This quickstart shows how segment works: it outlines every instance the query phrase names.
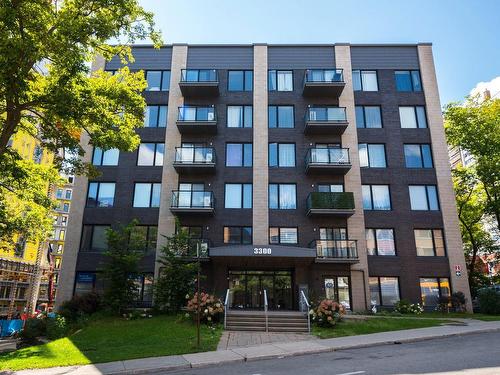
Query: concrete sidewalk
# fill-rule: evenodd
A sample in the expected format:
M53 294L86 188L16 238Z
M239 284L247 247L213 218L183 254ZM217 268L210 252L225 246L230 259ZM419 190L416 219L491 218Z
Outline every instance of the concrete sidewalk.
M274 343L209 352L131 360L121 361L92 365L51 368L39 370L27 370L16 372L5 372L2 374L31 375L63 375L140 374L201 367L235 362L239 362L334 351L334 350L358 348L379 345L419 341L452 336L495 331L500 331L500 321L488 322L473 320L466 320L467 325L446 325L435 327L387 332L320 340L313 340L279 343Z

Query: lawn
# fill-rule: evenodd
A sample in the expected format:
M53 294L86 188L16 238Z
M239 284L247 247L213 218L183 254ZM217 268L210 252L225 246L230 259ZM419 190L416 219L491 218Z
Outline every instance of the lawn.
M148 319L126 321L119 318L102 318L92 322L85 328L68 337L56 340L46 344L22 349L6 354L0 355L0 370L17 370L31 368L43 368L57 366L79 365L147 357L184 354L200 351L208 351L215 350L222 332L222 328L212 329L202 325L201 348L196 348L196 326L190 322L180 321L178 317L172 316L158 316Z
M394 318L385 317L387 318L371 318L363 320L359 319L345 319L336 326L332 328L326 328L314 326L312 329L312 334L322 338L330 338L357 335L400 330L438 326L447 322L439 319Z
M393 315L394 316L400 316L416 318L453 318L470 319L474 319L486 321L496 321L500 320L500 315L492 315L477 313L472 314L470 313L458 313L456 312L444 313L436 311L434 312L425 312L421 314L415 315L417 314ZM392 316L390 315L386 315L380 314L380 316Z

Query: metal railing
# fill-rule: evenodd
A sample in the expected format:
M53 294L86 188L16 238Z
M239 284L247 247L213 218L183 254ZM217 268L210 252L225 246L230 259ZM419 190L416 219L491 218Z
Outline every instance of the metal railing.
M264 304L265 320L265 324L266 332L270 331L269 330L268 315L268 305L267 290L265 289L263 290L264 296Z
M349 149L345 148L338 148L331 147L327 148L310 148L307 153L305 159L306 165L310 164L335 165L341 165L350 164Z
M177 121L184 122L207 122L216 121L216 115L215 106L184 106L178 107L178 117Z
M308 107L305 116L305 121L310 122L347 122L346 111L346 107Z
M226 292L224 303L224 329L228 328L227 327L227 312L229 308L229 299L230 289L228 288Z
M216 160L215 159L215 149L212 147L199 147L195 146L193 147L176 147L175 157L174 162L178 164L214 164Z
M303 290L300 290L300 295L299 297L301 302L306 304L305 305L307 306L307 311L306 315L308 324L308 333L312 332L311 331L310 320L309 311L311 306Z
M318 258L335 259L358 259L357 246L357 240L313 240L308 247L312 248L316 248L317 256Z
M343 69L307 69L305 72L305 82L308 83L314 82L315 83L340 83L344 82Z
M209 191L199 191L181 190L172 191L172 199L171 208L214 208L215 205L213 192Z
M181 83L188 82L188 83L195 82L218 82L218 77L217 70L213 69L181 69Z
M307 198L307 209L329 209L350 210L354 210L354 198L352 192L311 192Z

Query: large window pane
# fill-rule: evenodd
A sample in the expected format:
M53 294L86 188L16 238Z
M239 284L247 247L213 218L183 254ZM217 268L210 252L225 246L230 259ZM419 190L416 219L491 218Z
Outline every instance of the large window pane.
M102 163L103 166L114 166L118 165L119 151L118 149L110 149L106 150L103 154Z
M279 208L278 201L278 185L276 184L270 184L269 187L269 208L272 209L277 209Z
M420 145L404 145L404 150L406 166L408 168L422 168L422 162Z
M419 71L412 71L411 74L413 87L413 91L419 92L417 91L422 91L422 87L420 78L420 74Z
M365 108L364 106L366 128L381 128L382 126L382 122L381 118L380 107L376 106L366 106Z
M369 210L373 209L372 202L371 190L371 186L369 185L363 185L362 188L363 207L365 210Z
M251 167L253 164L253 145L249 143L250 144L244 144L243 162L243 166L246 167Z
M417 122L415 114L415 108L413 107L399 107L400 121L402 129L403 128L417 128Z
M378 255L383 256L395 256L394 234L392 229L376 229L376 238Z
M384 185L371 185L372 190L373 210L390 210L391 208L389 190L388 186Z
M251 244L252 242L252 228L250 227L243 227L242 230L242 244Z
M147 106L146 108L145 123L145 127L157 127L158 125L158 115L159 107L157 106Z
M244 112L243 117L243 126L246 128L252 128L253 124L253 106L244 106L243 109Z
M381 300L383 306L393 306L400 299L399 294L399 285L397 277L380 277L380 287L382 298L382 302Z
M432 156L430 145L424 144L425 145L421 145L422 158L423 162L423 167L426 168L431 168L433 167Z
M356 91L360 91L362 90L361 81L361 73L359 70L355 70L352 72L352 76L353 90Z
M169 71L163 71L162 82L162 86L161 90L164 91L169 91L170 81L171 72Z
M241 144L227 144L226 149L226 166L242 166L243 164L243 154L242 149L243 145Z
M368 255L377 255L376 241L375 234L375 230L373 229L367 229L365 230L367 251Z
M296 186L292 184L281 184L280 187L279 195L280 195L279 199L279 203L280 209L296 209Z
M109 230L109 226L99 225L93 226L93 228L91 246L91 250L96 251L103 251L107 249L107 239L106 232L108 228Z
M397 91L412 91L412 85L410 73L409 71L396 71L395 73L396 87Z
M244 90L247 91L252 91L253 89L253 71L245 71L245 77Z
M295 165L295 144L279 144L279 156L278 154L279 160L279 167L294 167Z
M100 148L96 147L95 149L94 147L94 151L92 163L94 165L101 165L103 150Z
M152 187L151 206L152 207L159 207L160 205L161 183L154 183Z
M137 165L140 166L151 166L154 164L155 152L155 144L153 143L141 143L139 147Z
M89 183L87 198L87 204L85 204L89 207L95 207L97 203L97 201L98 183Z
M277 85L278 91L292 91L293 89L293 75L291 71L278 71L277 74Z
M237 128L243 127L243 107L241 106L228 106L227 109L227 125L228 127Z
M242 71L229 71L228 74L228 90L231 91L243 91L244 85L244 72Z
M362 81L363 91L378 91L378 89L377 76L376 71L362 71L361 74Z
M414 231L416 247L417 256L433 256L435 255L433 242L432 231L428 229L416 229Z
M360 167L369 167L368 150L367 144L359 144L358 146L360 163Z
M252 208L252 184L243 184L243 208Z
M268 124L269 128L276 128L277 126L277 107L275 106L269 106L268 109Z
M163 166L163 162L165 145L164 143L160 143L156 144L155 162L155 166Z
M292 106L279 106L278 109L278 127L283 128L293 128L294 126L294 107Z
M364 107L360 106L356 106L355 109L356 123L356 127L359 128L365 128L364 111Z
M433 186L431 185L426 187L427 188L427 192L429 204L429 210L439 210L439 206L438 202L437 191L436 186Z
M415 107L416 112L418 121L418 127L421 128L427 128L427 123L426 119L425 108L421 106L417 106L419 107Z
M368 145L369 153L368 151L369 161L369 166L373 168L385 168L386 166L385 155L385 149L384 145L380 145L370 144L372 145Z
M439 284L437 278L420 278L420 285L422 300L422 304L425 306L433 306L437 305L440 293Z
M445 248L443 234L442 230L438 229L434 229L433 231L434 239L435 255L438 256L445 256Z
M276 143L270 143L269 146L269 166L274 167L278 166L278 144Z
M297 228L280 228L280 243L283 244L295 244L298 242L297 237Z
M135 186L134 196L133 207L149 207L150 201L151 188L151 184L149 183L136 183Z
M115 190L115 183L100 183L99 186L98 203L98 207L111 207L113 206Z
M369 283L370 295L371 305L378 306L381 304L380 297L379 282L378 277L369 277Z
M276 71L274 70L270 70L268 74L268 87L269 91L274 91L277 89L276 76Z
M424 186L409 186L410 199L411 207L412 210L428 210L426 187Z
M161 71L147 71L146 75L147 85L147 91L160 91L161 85Z
M226 184L225 187L225 208L242 208L242 185L240 184Z

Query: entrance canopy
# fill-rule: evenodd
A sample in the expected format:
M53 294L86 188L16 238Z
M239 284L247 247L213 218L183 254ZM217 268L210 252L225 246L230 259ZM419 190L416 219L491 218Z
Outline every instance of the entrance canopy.
M316 249L307 248L292 246L270 245L261 246L251 245L227 245L229 246L217 247L212 247L209 251L210 257L263 257L261 258L278 257L305 258L316 258Z

